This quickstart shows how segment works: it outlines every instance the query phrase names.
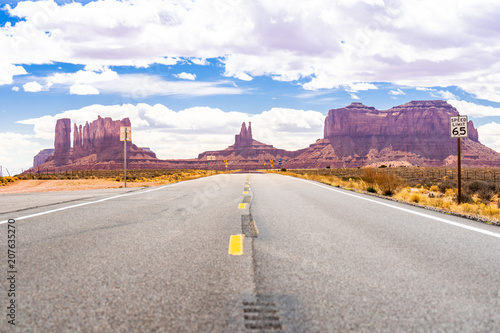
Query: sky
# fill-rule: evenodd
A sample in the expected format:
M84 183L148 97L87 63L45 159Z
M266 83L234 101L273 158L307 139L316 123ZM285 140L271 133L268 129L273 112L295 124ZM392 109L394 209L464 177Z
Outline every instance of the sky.
M482 143L500 153L500 2L496 0L234 0L111 0L85 1L48 0L44 1L0 1L0 166L14 175L32 166L33 158L41 149L53 148L55 122L60 118L69 118L77 124L93 121L98 115L115 119L131 118L133 143L151 149L162 159L193 158L205 150L223 149L232 144L243 122L251 121L254 139L288 150L305 148L323 136L324 119L330 109L339 108L358 102L383 110L415 100L446 100L473 121Z

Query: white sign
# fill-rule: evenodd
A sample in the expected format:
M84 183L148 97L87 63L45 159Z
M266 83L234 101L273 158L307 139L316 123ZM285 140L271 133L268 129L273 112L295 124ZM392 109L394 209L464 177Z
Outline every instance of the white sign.
M468 117L466 116L450 116L450 132L451 138L457 138L468 137Z
M132 141L131 128L132 127L126 126L121 126L120 129L120 141L125 141L125 137L126 139L126 141ZM126 136L125 135L126 133Z
M212 155L207 155L207 160L216 160L216 156Z

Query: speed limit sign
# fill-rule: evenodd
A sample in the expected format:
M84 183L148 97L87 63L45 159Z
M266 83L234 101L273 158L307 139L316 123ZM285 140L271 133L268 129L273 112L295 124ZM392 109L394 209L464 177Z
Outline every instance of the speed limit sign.
M466 116L450 116L450 132L451 138L457 138L468 137L468 117Z

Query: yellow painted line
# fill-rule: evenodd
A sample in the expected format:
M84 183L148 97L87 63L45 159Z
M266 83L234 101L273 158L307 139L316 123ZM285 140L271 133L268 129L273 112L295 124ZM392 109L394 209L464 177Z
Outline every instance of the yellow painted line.
M246 185L244 186L249 188L251 186L248 185Z
M240 209L246 209L247 207L247 203L240 203L238 207Z
M243 194L248 194L248 191L244 191Z
M231 235L230 238L228 253L232 255L243 255L243 244L244 234L239 234L235 235Z

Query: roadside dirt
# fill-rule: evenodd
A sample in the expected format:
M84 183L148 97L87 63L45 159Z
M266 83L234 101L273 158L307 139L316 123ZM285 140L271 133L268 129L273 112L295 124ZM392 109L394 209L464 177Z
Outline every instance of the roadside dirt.
M95 179L81 179L77 180L19 180L0 187L0 194L25 193L39 192L62 191L86 190L93 189L100 189L119 188L124 186L123 182L118 182L113 180ZM127 182L127 187L151 187L166 184L165 182Z

